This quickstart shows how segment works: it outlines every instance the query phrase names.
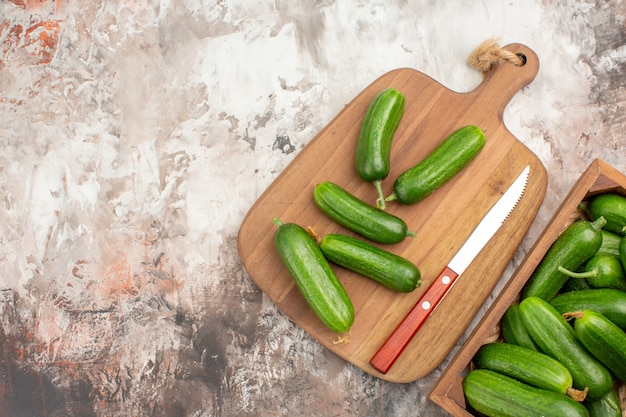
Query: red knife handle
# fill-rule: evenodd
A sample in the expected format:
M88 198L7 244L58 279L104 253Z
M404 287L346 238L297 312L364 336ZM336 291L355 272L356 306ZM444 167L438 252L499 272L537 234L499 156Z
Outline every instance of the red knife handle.
M371 366L381 373L386 374L428 317L446 294L459 275L450 268L446 266L436 279L413 307L407 315L370 360Z

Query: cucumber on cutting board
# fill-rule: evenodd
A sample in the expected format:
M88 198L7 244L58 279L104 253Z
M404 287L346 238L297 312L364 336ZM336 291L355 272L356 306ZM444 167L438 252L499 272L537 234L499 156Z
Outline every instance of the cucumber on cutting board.
M340 234L328 234L321 239L320 248L327 259L336 264L370 278L391 289L399 292L408 293L419 287L421 283L421 277L419 269L410 261L400 256L357 238Z
M398 176L394 183L394 191L384 199L388 201L396 200L404 204L413 204L422 200L446 183L465 168L479 153L483 148L486 140L483 132L479 127L471 125L456 130L447 137L424 159Z
M278 228L274 236L274 245L283 263L289 272L306 301L317 316L328 328L337 333L343 333L349 330L354 321L354 310L351 300L315 241L305 229L295 223L284 223L279 219L275 217L274 222Z

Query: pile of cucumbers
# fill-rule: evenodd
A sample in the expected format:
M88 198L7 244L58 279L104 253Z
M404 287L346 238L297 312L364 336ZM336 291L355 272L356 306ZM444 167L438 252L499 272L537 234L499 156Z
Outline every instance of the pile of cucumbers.
M462 385L467 402L472 409L486 416L623 417L617 388L626 381L626 197L613 192L606 192L591 197L578 206L582 216L566 228L552 244L522 290L519 301L508 307L500 323L502 340L482 345L472 360L473 367L464 378Z
M481 151L485 143L484 133L477 126L465 126L450 134L424 159L400 175L395 181L392 194L384 197L381 184L389 174L392 142L403 115L406 102L404 95L395 88L386 88L378 93L370 104L364 117L356 146L355 159L356 172L365 181L372 183L377 194L376 205L367 203L338 184L328 181L321 182L314 187L312 199L321 212L338 224L357 236L333 232L321 238L311 229L306 229L296 223L274 219L277 229L274 236L274 244L281 259L306 301L317 316L329 329L337 333L348 332L354 321L354 308L347 293L331 267L332 263L358 273L398 292L408 293L421 286L421 276L418 267L410 261L380 246L395 244L415 235L401 218L385 211L387 202L396 201L402 204L414 204L424 199L466 167Z

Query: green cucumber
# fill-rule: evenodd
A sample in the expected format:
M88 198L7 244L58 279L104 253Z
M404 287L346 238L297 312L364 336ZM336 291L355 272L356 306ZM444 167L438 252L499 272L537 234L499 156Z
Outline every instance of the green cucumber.
M589 216L593 220L603 217L606 219L606 224L605 229L621 236L626 236L626 197L618 194L610 193L604 193L594 197L583 205L586 209Z
M483 148L486 140L483 132L479 127L469 125L456 130L447 137L424 159L398 176L394 183L394 191L384 200L389 201L396 200L404 204L412 204L422 200L451 179L468 165L479 153Z
M462 381L462 387L467 402L471 408L488 417L589 417L589 413L582 404L563 394L534 387L504 375L485 369L476 369L469 372Z
M385 205L381 183L388 175L390 170L390 156L392 140L403 115L406 99L398 90L391 88L386 88L376 95L368 108L361 127L357 145L355 162L356 170L360 177L369 182L373 182L378 192L380 207L384 209Z
M625 270L626 270L626 237L621 240L619 245L618 248L619 256L618 254L621 263Z
M320 248L327 259L336 264L372 279L393 290L405 293L413 291L421 285L421 277L419 269L409 260L355 237L339 234L328 234L321 239Z
M617 391L614 389L600 399L595 401L586 401L583 403L589 412L590 417L622 417L622 410L620 400Z
M500 324L503 339L508 343L514 344L520 346L537 351L539 350L538 348L526 330L519 314L519 303L514 303L509 306L502 317Z
M565 292L576 291L584 289L588 289L593 288L589 284L586 279L582 278L569 278L565 283L561 289L561 292Z
M598 254L606 254L615 256L619 256L619 247L622 237L615 233L609 231L604 229L601 230L602 236L602 243L600 249L598 250Z
M590 309L602 314L622 329L626 329L626 292L614 289L589 289L570 292L560 294L550 301L550 304L561 314Z
M607 318L601 314L592 310L583 310L579 316L575 316L574 328L577 337L592 355L608 368L619 380L626 383L626 333Z
M623 267L619 258L615 256L606 254L596 254L585 263L584 271L580 272L571 271L559 266L559 270L572 278L580 278L585 279L590 286L596 288L613 288L626 291L626 277Z
M588 352L578 339L572 326L546 301L537 297L529 297L520 302L520 313L526 329L542 352L561 362L570 372L573 378L573 387L582 391L587 390L587 399L596 400L604 396L613 386L613 379L606 367Z
M389 244L401 242L406 236L416 236L413 232L409 231L405 222L400 218L366 203L335 183L328 181L319 183L315 186L313 195L315 204L326 216L348 229L370 240L378 243Z
M305 229L295 223L284 223L279 219L275 217L274 222L278 228L274 236L274 245L283 263L291 275L300 291L308 304L320 320L331 330L338 333L343 333L349 330L354 321L354 310L351 300L315 241Z
M583 393L572 388L573 378L569 370L557 360L541 352L508 343L495 342L482 345L473 358L473 362L476 368L490 370L508 376L532 386L567 395L578 400Z
M554 297L563 286L569 277L559 269L559 267L572 271L579 269L586 261L596 254L602 242L602 236L600 231L606 222L603 217L593 222L582 220L575 221L562 232L548 250L522 290L521 299L533 296L548 300Z

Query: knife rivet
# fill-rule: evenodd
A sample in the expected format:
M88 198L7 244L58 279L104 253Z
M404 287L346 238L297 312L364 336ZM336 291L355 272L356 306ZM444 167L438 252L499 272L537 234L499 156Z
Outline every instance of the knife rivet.
M446 285L447 285L451 282L451 278L447 275L444 275L442 278L442 283Z
M430 302L426 301L424 301L421 306L422 306L423 309L426 310L430 309L431 305Z

